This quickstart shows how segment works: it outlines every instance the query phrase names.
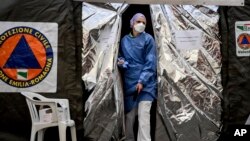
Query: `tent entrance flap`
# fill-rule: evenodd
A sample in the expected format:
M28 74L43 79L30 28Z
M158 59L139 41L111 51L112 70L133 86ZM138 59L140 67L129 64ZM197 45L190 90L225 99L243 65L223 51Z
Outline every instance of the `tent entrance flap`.
M152 26L146 25L154 29L146 29L146 31L154 35L157 46L158 84L158 94L156 116L155 140L160 141L164 138L170 138L171 140L200 141L204 139L216 141L218 138L221 125L221 94L222 90L221 81L221 61L220 44L218 28L219 15L217 6L167 5L143 5L139 8L134 5L130 8L126 5L110 3L106 4L87 3L83 3L83 15L82 19L83 33L82 63L83 69L83 80L87 89L92 90L91 94L85 104L86 116L84 120L84 136L89 139L96 140L119 140L124 137L124 114L122 81L117 66L117 59L120 39L131 30L127 21L131 19L134 13L141 12L152 19ZM195 43L196 47L188 46L188 43ZM190 34L191 31L197 34ZM182 45L178 46L179 41ZM177 33L182 33L181 36Z

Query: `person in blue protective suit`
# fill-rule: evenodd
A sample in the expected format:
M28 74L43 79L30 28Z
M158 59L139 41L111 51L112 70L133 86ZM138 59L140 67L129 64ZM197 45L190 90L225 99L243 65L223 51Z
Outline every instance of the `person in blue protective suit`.
M134 141L135 139L134 135L133 128L135 122L135 118L138 114L138 124L139 122L137 141L151 141L150 130L150 111L153 99L156 99L156 87L157 83L156 70L157 67L156 48L155 42L152 36L144 31L146 26L146 19L144 15L140 13L136 13L130 21L130 25L132 29L132 32L122 38L119 53L118 62L118 66L123 69L124 75L124 96L125 118L125 130L126 137L125 141Z

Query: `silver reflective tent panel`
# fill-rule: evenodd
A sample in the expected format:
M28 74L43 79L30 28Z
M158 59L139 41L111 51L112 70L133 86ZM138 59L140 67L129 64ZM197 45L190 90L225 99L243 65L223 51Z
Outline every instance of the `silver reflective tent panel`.
M159 4L155 5L150 5L150 10L155 39L157 44L158 56L158 95L156 113L158 117L156 122L161 122L162 129L155 128L155 140L159 141L168 139L172 141L214 141L218 139L221 126L221 115L222 111L221 104L222 97L221 72L221 63L220 38L218 24L219 18L218 7L214 6L170 5ZM92 4L83 2L83 14L82 19L83 37L82 60L83 74L82 78L86 88L91 93L85 104L85 108L86 116L84 120L84 136L90 139L97 140L121 140L124 136L124 117L123 102L122 79L116 64L123 20L121 15L129 5L125 4L111 3L102 4L98 3ZM161 137L160 130L165 130L164 138Z

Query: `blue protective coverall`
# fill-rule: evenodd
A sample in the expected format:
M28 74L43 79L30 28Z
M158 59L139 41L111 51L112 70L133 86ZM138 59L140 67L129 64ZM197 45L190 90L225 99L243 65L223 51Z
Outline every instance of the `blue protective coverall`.
M126 35L122 38L119 53L119 59L122 59L126 62L122 65L117 65L124 70L124 91L125 95L124 97L125 111L126 113L130 111L137 106L140 101L153 101L156 97L157 78L156 75L157 62L156 53L156 46L153 37L147 33L143 32L134 38L131 34ZM136 90L136 86L138 82L143 83L143 88L139 95Z

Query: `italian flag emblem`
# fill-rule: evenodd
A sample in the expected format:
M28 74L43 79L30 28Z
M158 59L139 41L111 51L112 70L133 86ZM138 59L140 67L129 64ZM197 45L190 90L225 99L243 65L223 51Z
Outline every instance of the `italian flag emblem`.
M17 79L20 80L28 80L28 70L26 69L17 69Z

